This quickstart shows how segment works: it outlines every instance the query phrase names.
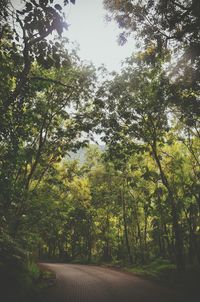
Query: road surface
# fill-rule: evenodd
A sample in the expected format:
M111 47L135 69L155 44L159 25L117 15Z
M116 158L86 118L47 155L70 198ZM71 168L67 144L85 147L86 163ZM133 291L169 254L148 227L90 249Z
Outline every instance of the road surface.
M55 285L48 288L45 293L45 297L43 297L43 302L174 302L183 301L179 294L172 290L161 286L155 283L124 272L106 268L94 266L67 264L41 264L46 268L56 273L56 278L57 280ZM188 301L192 302L194 301L188 300Z

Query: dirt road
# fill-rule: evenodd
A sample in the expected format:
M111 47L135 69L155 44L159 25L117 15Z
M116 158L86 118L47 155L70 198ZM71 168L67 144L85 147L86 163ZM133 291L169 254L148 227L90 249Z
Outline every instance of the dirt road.
M173 302L184 301L175 291L165 288L154 283L123 272L101 267L84 265L62 264L44 264L42 265L56 273L57 281L55 285L47 289L43 301L54 302L148 302Z

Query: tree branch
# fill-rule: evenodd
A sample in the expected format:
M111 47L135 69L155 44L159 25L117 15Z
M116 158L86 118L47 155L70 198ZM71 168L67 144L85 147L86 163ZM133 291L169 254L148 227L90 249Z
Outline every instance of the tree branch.
M31 80L40 81L44 81L49 82L60 85L67 88L74 88L73 86L67 85L58 80L57 80L50 78L46 78L38 76L34 76L29 78Z

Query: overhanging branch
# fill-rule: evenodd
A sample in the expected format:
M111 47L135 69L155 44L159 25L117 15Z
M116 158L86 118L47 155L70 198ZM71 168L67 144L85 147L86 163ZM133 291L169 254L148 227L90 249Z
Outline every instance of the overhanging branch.
M62 83L61 81L50 78L46 78L38 76L34 76L29 78L30 80L39 81L44 81L59 85L67 88L73 88L71 89L75 88L73 86Z

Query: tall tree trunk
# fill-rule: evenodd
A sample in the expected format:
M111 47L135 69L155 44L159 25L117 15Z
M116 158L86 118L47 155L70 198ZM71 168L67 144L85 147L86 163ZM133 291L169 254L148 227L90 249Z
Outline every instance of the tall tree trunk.
M87 258L87 261L90 262L91 262L92 250L92 239L91 224L92 223L90 220L87 232L86 246L87 256L86 254Z
M138 209L137 205L134 205L134 215L135 213L134 217L136 221L137 230L137 234L139 242L139 249L140 251L139 256L139 260L143 265L145 260L144 257L144 252L143 247L144 249L143 245L142 234L140 226L140 224L138 216ZM131 195L133 196L132 193Z
M165 236L165 238L164 236L167 248L167 253L171 260L172 258L172 248L169 238L169 231L168 231L166 223L164 221L163 226L163 228Z
M124 187L122 191L121 189L121 199L122 203L123 217L124 230L126 246L128 254L130 264L134 263L133 262L133 257L131 253L130 243L129 242L128 231L126 217L126 206L124 196Z
M180 227L179 222L179 217L174 196L173 191L172 191L167 178L162 168L161 162L159 157L157 153L156 143L154 142L151 146L154 159L158 167L163 185L165 186L168 192L168 196L171 208L172 220L173 229L175 238L175 245L176 261L177 269L180 273L181 272L185 270L185 262L183 250L183 241Z
M198 218L196 216L196 207L195 207L192 205L190 205L189 210L189 214L188 216L186 209L185 212L186 218L188 223L189 231L189 260L191 264L195 264L194 263L196 259L200 264L200 251L197 239L196 233L197 223L196 223Z
M145 262L148 261L149 255L147 241L147 229L148 217L146 211L144 211L145 216L144 219L144 224L145 222L144 229L144 242L145 250L144 254L145 258Z

